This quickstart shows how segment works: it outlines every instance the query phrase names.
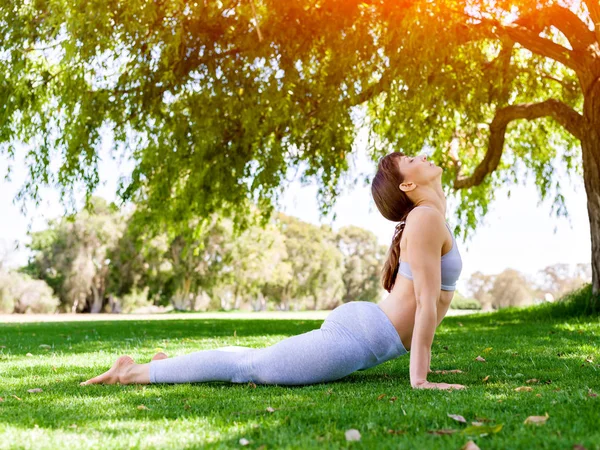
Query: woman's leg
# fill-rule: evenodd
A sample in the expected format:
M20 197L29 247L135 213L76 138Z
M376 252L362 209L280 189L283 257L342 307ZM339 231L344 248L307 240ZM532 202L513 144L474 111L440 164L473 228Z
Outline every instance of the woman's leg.
M336 308L326 319L321 328L284 339L268 347L256 348L233 346L201 351L168 359L155 358L148 364L135 364L129 356L121 356L109 371L82 384L107 383L179 383L213 381L227 381L238 383L251 381L261 384L276 384L289 385L319 383L339 379L357 370L369 368L407 353L393 325L377 305L369 302L350 302Z
M236 351L216 350L206 350L162 360L155 360L150 363L149 378L151 383L179 383L213 381L228 381L236 383L254 382L258 384L272 384L293 385L317 383L339 379L363 367L369 355L365 346L343 327L333 322L326 321L321 328L284 339L268 347Z

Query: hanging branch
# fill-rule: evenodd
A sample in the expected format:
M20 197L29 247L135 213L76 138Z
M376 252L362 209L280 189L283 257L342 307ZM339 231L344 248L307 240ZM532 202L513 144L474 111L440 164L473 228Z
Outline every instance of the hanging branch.
M259 40L260 43L263 40L259 25L258 18L256 12L256 10L254 0L250 0L251 5L254 18L255 22L255 24Z

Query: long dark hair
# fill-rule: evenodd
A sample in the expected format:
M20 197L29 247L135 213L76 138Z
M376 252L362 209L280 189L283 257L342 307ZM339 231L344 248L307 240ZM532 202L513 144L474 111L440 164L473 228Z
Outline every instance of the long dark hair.
M399 222L396 226L394 235L383 267L381 280L383 287L386 291L391 292L397 275L400 252L400 243L406 218L414 206L412 202L404 192L400 190L399 185L405 180L399 169L399 159L405 155L400 152L392 152L379 160L377 172L373 179L371 189L373 198L378 209L383 216L390 221Z

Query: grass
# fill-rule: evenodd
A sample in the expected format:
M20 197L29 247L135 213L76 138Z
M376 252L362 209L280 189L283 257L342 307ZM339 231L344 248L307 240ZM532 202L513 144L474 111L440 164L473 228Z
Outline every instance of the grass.
M510 308L499 312L445 318L436 334L432 350L432 369L462 369L462 374L430 374L429 381L466 384L467 391L413 390L409 384L409 355L330 383L290 387L216 382L178 385L78 386L80 382L109 368L118 355L127 354L145 363L161 348L171 356L228 345L267 346L289 336L320 327L322 320L217 319L74 322L0 324L0 448L314 448L377 448L458 449L471 439L482 449L572 448L577 443L588 449L600 449L600 398L593 394L600 394L600 318L597 313L584 315L582 306L592 293L588 286L560 303L520 309ZM462 433L475 419L489 425L502 425L499 432ZM547 423L539 425L524 424L526 417L547 415ZM359 429L361 441L345 441L345 430ZM452 429L461 431L441 436L428 431ZM463 415L468 424L455 421L448 414ZM519 386L532 386L532 391L514 391ZM42 393L28 393L31 388L42 388ZM240 444L241 437L250 441L245 447ZM486 362L476 361L477 355L485 358Z

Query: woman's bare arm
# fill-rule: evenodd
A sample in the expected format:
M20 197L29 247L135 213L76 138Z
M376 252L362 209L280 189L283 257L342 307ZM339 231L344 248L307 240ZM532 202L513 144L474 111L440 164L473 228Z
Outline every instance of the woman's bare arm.
M416 303L415 324L411 343L410 362L410 380L413 387L426 383L430 360L432 343L437 325L437 305L440 293L441 279L441 250L444 240L443 225L435 211L419 210L411 214L413 220L407 223L405 231L407 235L407 258L412 270Z

